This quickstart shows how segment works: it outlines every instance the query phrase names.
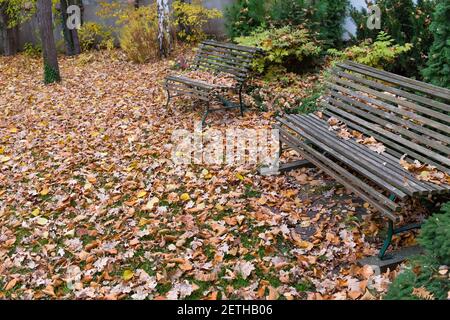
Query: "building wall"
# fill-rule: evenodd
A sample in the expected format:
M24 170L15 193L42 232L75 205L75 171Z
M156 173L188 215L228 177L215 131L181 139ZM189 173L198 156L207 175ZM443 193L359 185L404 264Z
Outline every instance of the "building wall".
M22 46L26 43L32 43L34 44L39 43L39 35L37 19L35 17L20 27L20 42ZM107 25L112 25L114 21L105 21L97 16L96 13L99 8L99 0L83 0L84 8L84 13L83 17L85 21L101 22ZM206 27L206 32L221 38L225 38L225 28L223 19L217 19L208 23ZM234 2L234 0L202 0L206 8L217 8L223 11L230 4ZM345 23L345 28L347 31L343 38L348 38L350 34L355 34L356 28L352 20L348 17ZM61 27L56 23L55 34L55 40L61 40ZM365 0L351 0L352 5L359 7L365 6ZM141 4L147 4L152 2L155 0L141 0ZM2 43L0 40L0 51L2 51ZM117 1L119 0L108 0L110 2Z

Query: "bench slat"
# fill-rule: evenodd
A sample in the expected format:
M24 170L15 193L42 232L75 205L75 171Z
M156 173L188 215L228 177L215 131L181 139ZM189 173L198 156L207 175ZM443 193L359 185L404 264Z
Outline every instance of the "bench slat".
M421 195L430 191L416 183L416 179L411 176L404 170L399 169L400 165L398 163L394 169L387 162L384 157L367 148L360 145L349 144L348 140L343 140L335 134L322 126L318 126L310 116L298 117L290 116L286 118L292 121L301 127L303 131L311 134L322 142L342 155L351 158L354 162L370 171L381 179L385 179L393 186L401 190L410 196ZM403 200L406 196L401 196ZM389 188L388 190L392 192Z
M377 109L372 106L368 106L355 99L353 103L360 105L361 107L364 105L370 108L370 112L378 114L387 119L403 125L443 142L450 144L450 136L447 136L423 126L414 124L414 122L410 120L405 120L404 117L412 119L417 122L422 119L422 123L429 118L424 118L413 113L394 106L369 97L352 90L332 83L328 83L329 88L338 92L342 92L348 95L372 104L380 108L389 110L389 112ZM396 116L401 114L402 117Z
M394 88L372 80L365 79L361 77L355 75L340 71L338 69L334 68L331 73L338 76L355 82L360 84L364 84L370 87L394 94L401 97L406 98L419 103L424 104L432 108L440 109L441 111L450 112L450 105L445 104L431 99L423 96L420 96L416 94L404 91L400 89Z
M421 146L388 131L383 129L382 127L376 124L373 124L351 114L343 110L333 106L329 104L328 109L363 126L367 128L374 128L379 133L388 138L409 148L410 149L428 156L436 161L437 161L450 167L450 159L441 155ZM450 171L447 167L445 171Z
M319 129L322 133L322 135L327 136L330 142L327 144L331 147L341 148L342 154L349 156L353 158L362 165L365 166L375 174L382 178L386 178L391 184L407 193L410 196L426 194L432 190L423 184L408 172L402 168L398 162L394 164L383 155L377 153L362 145L352 141L352 139L348 140L343 140L334 133L330 131L322 125L318 124L316 120L311 116L299 117L293 116L293 118L310 127Z
M419 180L408 171L401 167L398 159L385 152L381 155L374 152L363 145L358 143L353 139L351 139L344 142L351 145L376 161L385 162L388 167L392 170L396 172L400 175L407 178L404 182L409 184L414 188L420 190L426 190L431 193L441 193L446 190L446 189L441 186L428 182ZM307 120L318 127L321 127L325 130L329 131L329 126L327 122L319 118L316 115L312 114L307 117Z
M435 97L442 98L446 100L450 100L450 95L446 92L441 90L437 90L434 88L421 84L413 83L409 83L402 79L401 80L394 76L390 73L386 74L380 74L379 71L373 70L365 70L360 67L353 66L343 63L337 65L350 71L352 71L379 79L388 82L399 85L404 88L425 93Z
M280 119L280 122L291 129L300 133L309 141L313 143L314 145L327 152L333 157L337 159L359 173L365 176L375 183L380 187L396 195L401 199L405 199L407 195L401 190L379 177L375 174L365 167L356 162L354 157L350 154L343 154L339 153L340 149L335 146L333 148L327 145L320 133L316 132L307 132L312 129L305 126L300 128L289 123L284 119Z
M251 47L244 46L228 43L222 43L214 41L208 40L201 42L205 45L209 45L215 47L220 47L233 50L251 53L254 54L260 51L260 49Z
M392 73L382 70L374 68L361 64L356 63L351 61L346 61L345 63L354 67L368 71L370 71L377 74L384 75L397 80L402 81L406 83L426 88L443 93L445 95L447 100L450 100L450 90L442 87L436 86L432 84L412 79Z
M450 153L450 149L444 145L436 141L431 140L423 136L417 134L411 131L387 121L382 118L378 117L376 113L372 113L373 108L367 107L364 111L354 107L349 103L357 104L357 102L351 101L351 99L345 97L334 91L332 91L331 96L328 100L328 102L332 102L333 104L338 106L353 114L360 116L363 120L370 120L376 124L381 125L385 128L391 129L403 136L406 136L412 139L414 139L416 144L424 144L435 149L435 152L445 152L448 154ZM336 100L335 98L341 99L342 101ZM342 103L344 101L347 103Z
M339 78L334 77L330 79L330 80L342 85L344 85L377 97L383 100L386 100L397 104L401 106L407 107L414 110L418 112L429 116L441 121L445 121L447 123L444 123L428 118L423 117L425 123L445 132L450 133L450 116L436 111L429 108L423 107L405 100L401 100L395 97L386 94L355 83L344 80Z
M294 149L306 159L318 167L337 181L369 203L381 213L396 222L399 218L392 213L401 209L397 204L378 192L370 186L359 179L346 170L330 160L306 144L296 139L280 128L280 139ZM384 203L387 207L383 206Z
M450 170L444 166L416 152L397 143L397 137L394 138L394 140L388 139L383 136L376 133L381 128L372 128L378 130L374 131L369 128L373 126L367 127L360 123L365 121L362 121L359 118L348 115L348 117L343 117L342 115L343 111L328 104L324 103L322 105L327 108L324 113L330 116L334 117L348 125L348 127L353 128L356 130L373 137L377 140L381 142L386 146L391 147L387 150L399 158L406 154L424 163L428 163L445 172L450 172Z

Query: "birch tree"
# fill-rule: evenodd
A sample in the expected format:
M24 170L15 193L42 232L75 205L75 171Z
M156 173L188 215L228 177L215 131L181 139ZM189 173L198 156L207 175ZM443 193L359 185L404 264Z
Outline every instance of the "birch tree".
M158 39L160 55L163 57L167 57L170 52L172 48L170 32L170 9L169 0L157 0L158 25Z

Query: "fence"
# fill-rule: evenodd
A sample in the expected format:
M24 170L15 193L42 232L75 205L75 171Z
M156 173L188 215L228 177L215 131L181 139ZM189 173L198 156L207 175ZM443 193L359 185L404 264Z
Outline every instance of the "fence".
M38 28L37 18L32 18L31 20L21 25L19 35L19 41L21 48L26 43L31 43L35 44L39 43ZM96 13L99 9L99 1L93 0L83 0L84 10L83 17L84 21L89 21L101 23L110 26L115 22L111 20L106 21L96 15ZM210 22L206 27L205 31L209 34L219 37L223 37L225 34L225 28L223 19L218 19ZM208 8L217 8L223 11L230 4L234 2L234 0L203 0L203 4ZM355 34L356 28L351 18L347 17L345 24L345 28L347 31L343 36L344 38L348 38L350 34ZM62 34L60 26L57 24L54 32L56 41L62 40ZM351 4L358 8L365 6L365 0L351 0ZM141 4L147 4L153 2L153 0L141 0ZM0 52L2 52L2 41L0 41ZM110 2L119 1L117 0L107 0Z

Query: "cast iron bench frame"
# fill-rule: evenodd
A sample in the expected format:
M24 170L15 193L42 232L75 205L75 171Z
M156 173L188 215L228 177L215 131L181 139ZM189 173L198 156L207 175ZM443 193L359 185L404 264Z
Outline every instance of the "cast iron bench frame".
M242 94L245 83L251 71L254 58L262 53L261 49L210 40L201 43L195 58L190 68L193 70L203 70L214 74L219 72L231 75L236 81L236 86L232 87L219 86L181 76L169 75L165 80L164 87L167 92L167 99L166 108L168 107L172 97L185 95L189 95L206 103L205 110L202 119L202 124L204 124L208 113L221 110L239 108L242 116L244 109ZM234 103L226 99L220 92L231 90L237 93L239 97L239 104ZM223 104L223 108L210 109L210 102L213 100L218 100Z
M394 228L394 224L401 221L400 211L402 203L411 198L450 193L450 186L436 184L419 180L400 165L399 159L406 154L405 160L411 162L415 160L432 165L443 172L450 173L450 90L418 81L349 61L345 61L332 68L330 78L326 81L327 91L321 103L323 117L314 114L306 115L288 115L277 118L278 123L275 127L280 130L280 146L285 145L295 150L306 160L323 171L367 202L388 219L387 236L378 256L381 260L390 258L386 253L391 243L393 235L421 227L420 224L405 225L399 228ZM355 130L384 144L386 151L380 155L352 139L344 140L331 130L327 120L332 117L336 118L347 125L349 130Z

